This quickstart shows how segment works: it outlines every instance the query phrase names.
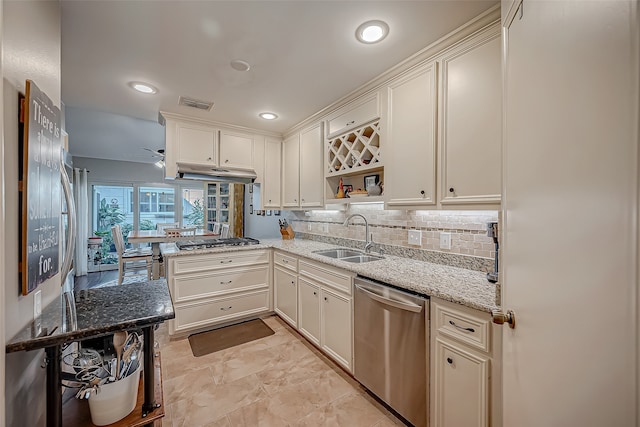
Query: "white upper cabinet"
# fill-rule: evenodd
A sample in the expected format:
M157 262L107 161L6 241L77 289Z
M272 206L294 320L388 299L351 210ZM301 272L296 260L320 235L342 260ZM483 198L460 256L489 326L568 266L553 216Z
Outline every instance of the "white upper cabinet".
M319 123L309 128L304 130L300 134L300 207L304 208L319 207L323 207L323 163L324 159L323 152L323 142L322 125Z
M282 140L267 137L265 141L264 170L264 179L261 185L262 193L261 195L262 205L265 209L275 209L279 210L281 206L281 200L282 144Z
M380 100L377 92L351 102L327 117L327 136L330 138L345 132L348 130L361 125L380 116Z
M283 208L295 208L299 207L299 177L300 155L300 146L299 142L300 138L300 134L294 134L283 141L283 154L282 158L283 165L282 184Z
M499 204L501 197L501 122L502 103L501 46L499 29L497 25L489 31L478 35L448 53L440 59L440 129L439 133L440 147L440 203L444 205L467 204Z
M388 205L393 206L427 206L436 204L436 123L437 111L436 64L431 62L393 80L387 86L388 101L385 161L385 191Z
M218 161L217 156L217 146L218 130L209 126L188 122L176 122L176 133L175 146L177 153L177 163L184 163L206 165L217 165Z
M219 166L224 167L247 169L253 169L253 135L225 130L220 130L219 139L219 147L220 155Z

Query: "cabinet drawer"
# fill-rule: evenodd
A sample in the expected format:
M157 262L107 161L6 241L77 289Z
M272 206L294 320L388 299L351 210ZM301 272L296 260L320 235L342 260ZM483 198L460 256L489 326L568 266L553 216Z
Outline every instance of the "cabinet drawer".
M218 271L192 274L178 276L173 279L174 299L175 303L191 300L203 297L209 297L226 293L268 287L268 276L269 270L268 266L258 266L239 269L223 270Z
M172 261L173 265L173 274L179 274L195 272L199 272L239 266L265 263L269 263L269 255L267 251L261 250L257 251L242 251L226 253L208 254L179 257Z
M341 133L350 128L355 127L375 118L379 117L378 96L377 95L368 99L357 101L353 104L347 105L345 108L338 111L336 116L328 120L328 136L332 137Z
M219 298L207 301L176 306L174 323L175 331L182 331L195 328L217 322L229 320L237 317L269 311L269 294L268 290L260 291Z
M288 269L297 273L298 269L298 260L296 257L287 255L281 252L276 251L274 255L274 262L275 264Z
M344 293L351 296L351 290L352 276L349 274L337 269L307 261L299 260L299 272L304 275L321 283Z
M445 303L438 301L435 305L435 322L436 330L441 334L463 342L472 347L491 354L490 320L489 315L483 316L483 313L450 303Z

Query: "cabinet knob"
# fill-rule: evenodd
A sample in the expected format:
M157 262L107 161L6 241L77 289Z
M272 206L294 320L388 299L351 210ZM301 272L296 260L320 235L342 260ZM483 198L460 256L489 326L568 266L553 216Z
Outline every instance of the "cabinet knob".
M425 195L425 191L423 189L422 191L421 189L420 194L424 196Z
M223 311L227 311L233 308L232 307L232 306L227 306L229 307L222 307L219 309Z
M291 284L295 284L295 281L291 281Z
M210 161L212 160L212 157L208 157L207 160Z
M315 296L317 296L317 292L314 291L313 294Z
M228 163L230 161L227 159L225 159L225 163Z
M297 202L297 199L294 199L294 202Z
M271 199L269 199L269 203L271 203Z
M345 125L348 126L353 124L356 122L353 120L349 122Z
M449 357L446 359L448 364L453 364L453 362L452 358Z
M325 299L323 300L328 301L328 298L326 297L323 298Z
M449 191L450 193L454 193L455 191L456 190L452 187L448 189L450 190Z

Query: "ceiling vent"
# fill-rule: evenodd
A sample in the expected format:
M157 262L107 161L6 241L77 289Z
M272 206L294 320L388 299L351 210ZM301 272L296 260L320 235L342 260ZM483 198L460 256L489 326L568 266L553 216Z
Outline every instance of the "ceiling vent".
M179 105L180 105L201 110L210 111L213 106L213 102L209 102L181 96L179 98Z

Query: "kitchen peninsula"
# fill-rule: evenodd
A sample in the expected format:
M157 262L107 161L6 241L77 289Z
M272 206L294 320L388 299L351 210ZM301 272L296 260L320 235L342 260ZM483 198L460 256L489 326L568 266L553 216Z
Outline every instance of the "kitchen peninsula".
M63 309L61 299L57 299L44 308L41 316L25 328L6 344L6 352L28 351L44 348L46 352L47 384L47 427L62 425L61 361L62 344L108 335L120 331L142 328L144 335L144 403L134 411L148 418L144 421L162 417L164 413L164 408L158 408L156 395L154 375L159 356L148 350L154 347L154 326L175 317L174 310L165 280L159 280L150 282L85 290L75 293L75 304L76 318L73 320L72 310Z

